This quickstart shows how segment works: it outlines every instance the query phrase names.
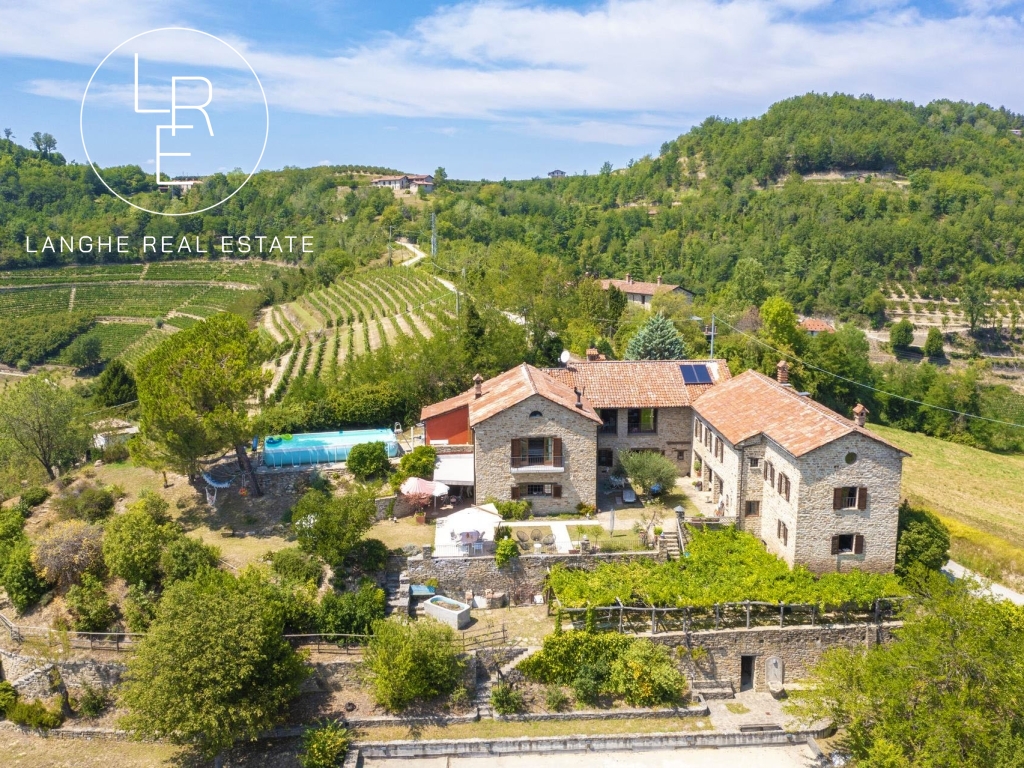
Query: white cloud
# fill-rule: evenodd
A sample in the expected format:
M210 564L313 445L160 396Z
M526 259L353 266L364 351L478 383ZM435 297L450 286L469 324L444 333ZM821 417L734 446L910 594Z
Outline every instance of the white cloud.
M618 144L650 144L706 114L755 115L776 99L809 91L842 91L925 101L943 96L1024 108L1024 84L1007 74L1016 72L1024 24L997 0L963 0L958 15L948 18L927 17L899 0L853 0L834 21L820 21L839 5L831 0L611 0L581 9L485 0L444 8L420 20L406 35L385 35L335 57L276 53L258 41L231 40L258 71L273 108L318 115L352 114L487 120L522 127L539 135ZM164 11L140 4L128 12L111 0L90 4L88 12L72 0L57 0L56 7L0 0L0 55L32 56L90 63L139 30L177 21ZM32 92L68 98L70 85L36 80Z

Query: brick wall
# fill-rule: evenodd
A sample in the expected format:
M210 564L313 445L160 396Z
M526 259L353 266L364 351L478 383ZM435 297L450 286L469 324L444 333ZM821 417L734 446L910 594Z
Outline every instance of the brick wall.
M580 502L596 504L596 423L572 409L563 407L539 396L534 395L475 426L475 495L480 502L491 497L501 500L511 499L511 486L522 484L560 484L562 498L530 497L535 515L573 511ZM512 472L510 462L512 438L557 437L562 439L564 467L558 470ZM539 411L543 416L530 418L530 412Z

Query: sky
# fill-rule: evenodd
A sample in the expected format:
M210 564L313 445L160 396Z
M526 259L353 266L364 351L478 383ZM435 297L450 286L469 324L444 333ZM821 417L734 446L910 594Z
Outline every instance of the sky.
M218 62L235 80L227 87L218 79L218 149L180 161L184 171L203 173L255 164L257 145L265 139L260 168L361 163L425 174L443 165L451 178L532 178L557 168L570 173L597 172L605 160L621 168L712 115L734 118L757 116L779 99L811 91L862 94L924 102L939 98L982 102L1024 113L1024 3L993 0L902 1L898 0L609 0L605 2L533 2L405 0L287 0L237 1L0 0L0 127L10 127L23 145L34 131L50 132L68 160L87 161L78 120L84 92L100 61L129 38L160 27L190 27L216 36L232 47L258 76L267 102L254 101L254 82L238 62ZM136 163L152 172L154 116L130 114L131 60L115 56L98 72L82 117L89 147L102 165ZM157 83L181 52L152 46L154 62L142 61L141 98L166 98L170 88ZM126 109L124 121L103 118L103 110Z

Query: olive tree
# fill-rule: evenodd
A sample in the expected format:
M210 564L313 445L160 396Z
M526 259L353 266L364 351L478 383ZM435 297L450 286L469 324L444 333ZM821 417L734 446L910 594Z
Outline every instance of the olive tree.
M28 377L7 390L0 398L0 439L6 439L17 452L41 464L51 480L56 479L56 469L68 467L85 452L88 441L87 432L79 416L80 399L47 373Z

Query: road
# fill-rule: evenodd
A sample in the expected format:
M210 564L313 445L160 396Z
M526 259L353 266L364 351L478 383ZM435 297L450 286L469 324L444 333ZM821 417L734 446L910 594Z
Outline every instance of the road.
M1024 595L1000 584L990 581L983 576L974 572L951 560L943 567L943 572L957 579L972 578L982 584L981 592L1013 603L1017 605L1024 605Z
M401 241L397 241L397 244L401 246L415 254L413 258L402 262L402 266L411 267L429 256L414 244Z

